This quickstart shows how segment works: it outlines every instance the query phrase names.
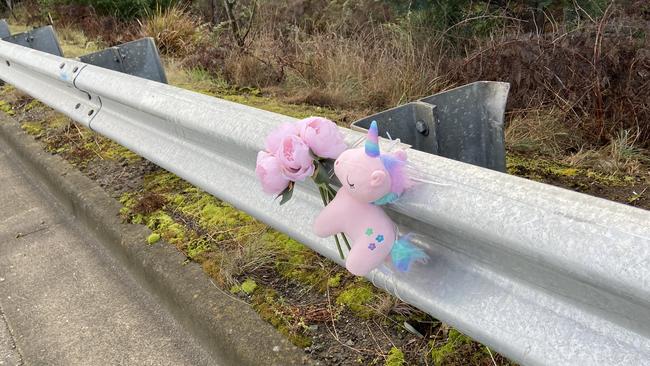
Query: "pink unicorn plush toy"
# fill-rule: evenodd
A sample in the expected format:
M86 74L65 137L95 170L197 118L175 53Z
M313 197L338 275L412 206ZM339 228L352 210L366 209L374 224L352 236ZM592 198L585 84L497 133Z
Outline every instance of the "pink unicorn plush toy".
M395 267L400 271L406 272L413 261L425 261L428 257L423 251L409 242L408 236L399 238L396 226L380 206L394 201L413 184L405 172L406 154L403 150L393 154L379 154L378 135L377 123L373 121L368 132L367 140L364 147L344 151L336 160L334 166L335 173L342 185L335 197L318 215L313 226L315 234L321 237L326 237L342 232L352 241L352 248L347 257L345 264L348 271L355 275L363 276L380 265L390 256Z

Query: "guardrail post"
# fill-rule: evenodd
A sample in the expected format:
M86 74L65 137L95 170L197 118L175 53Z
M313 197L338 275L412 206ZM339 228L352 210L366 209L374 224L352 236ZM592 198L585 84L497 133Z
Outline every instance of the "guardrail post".
M398 138L404 143L410 145L415 149L498 171L505 172L504 118L505 108L509 87L509 83L481 81L440 93L358 120L352 124L354 130L367 130L372 120L377 120L380 135L394 139Z
M63 53L54 30L51 25L46 26L2 38L2 40L40 51L62 57Z
M9 37L11 34L9 29L8 24L5 19L0 19L0 39L7 37Z
M147 37L86 55L79 57L80 61L93 65L163 83L167 83L167 79L165 73L158 51L153 38Z

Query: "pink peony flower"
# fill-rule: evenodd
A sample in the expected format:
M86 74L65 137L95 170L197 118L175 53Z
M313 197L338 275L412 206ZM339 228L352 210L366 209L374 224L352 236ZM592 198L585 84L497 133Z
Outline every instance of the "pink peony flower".
M303 180L307 177L312 175L315 168L313 162L313 158L310 153L309 147L298 135L287 135L281 140L279 149L275 153L275 154L280 162L280 166L284 176L293 181Z
M320 157L335 159L344 151L348 148L344 141L343 136L335 123L327 119L320 117L310 117L298 122L300 136L316 155Z
M265 144L266 151L273 153L279 149L281 142L286 136L299 134L299 126L295 123L284 123L280 125L268 135L266 139Z
M279 159L265 151L260 151L257 156L257 162L255 172L262 185L263 190L265 193L277 195L283 191L289 185L289 179L284 176L281 170Z

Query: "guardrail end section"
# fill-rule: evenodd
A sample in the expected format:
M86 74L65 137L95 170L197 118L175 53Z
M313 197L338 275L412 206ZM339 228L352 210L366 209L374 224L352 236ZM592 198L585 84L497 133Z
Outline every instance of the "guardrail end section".
M3 37L3 40L26 47L51 54L56 56L63 57L63 52L59 44L54 28L50 25L35 29L25 32L7 36L8 37Z

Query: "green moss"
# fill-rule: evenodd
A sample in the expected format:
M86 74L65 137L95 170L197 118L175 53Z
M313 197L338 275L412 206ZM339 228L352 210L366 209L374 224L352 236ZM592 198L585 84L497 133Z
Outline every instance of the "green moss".
M341 273L337 273L336 275L329 278L327 282L327 285L330 287L336 288L336 287L340 286L341 280Z
M147 238L147 243L149 244L153 244L157 243L160 239L161 238L160 234L156 233L151 233Z
M270 251L277 254L282 260L276 261L276 268L282 277L291 279L310 286L316 286L320 289L326 288L327 274L319 267L315 265L318 258L315 252L284 234L274 231L269 231L263 235L262 240Z
M187 256L192 259L196 258L210 249L210 247L208 243L205 239L201 238L193 238L185 243L185 248L187 252Z
M44 106L39 100L35 99L24 106L24 110L27 111L29 111L37 107L42 107Z
M12 105L7 102L3 100L0 100L0 111L1 111L11 116L13 116L15 113L12 107Z
M589 178L590 181L607 186L621 186L628 185L634 182L634 178L630 179L623 175L611 174L605 174L591 169L574 167L563 164L542 159L536 159L513 155L507 155L507 173L538 181L544 181L548 178L556 178L566 180L580 184L575 178Z
M197 92L241 104L297 118L304 118L315 115L325 117L335 121L340 120L340 113L333 109L303 104L296 104L284 103L272 98L261 96L261 91L256 88L238 88L228 84L222 77L215 76L200 68L196 68L188 70L173 70L169 78L171 84Z
M403 352L399 349L397 347L393 346L389 352L385 363L386 366L401 366L405 365L405 361Z
M255 281L251 279L246 279L241 285L241 290L247 294L251 294L257 289L257 285Z
M559 176L564 176L569 177L576 176L578 173L578 169L572 168L562 168L558 169L552 170L554 171L552 172Z
M200 209L200 213L197 215L199 218L199 224L203 227L207 228L214 227L229 227L245 225L252 223L254 219L242 211L240 211L225 203L219 201L215 198L206 194L206 200L211 202L207 203Z
M145 224L155 232L159 234L163 239L171 244L177 245L181 244L187 237L186 230L184 226L174 221L173 218L163 211L157 211L145 218Z
M104 158L117 161L124 160L131 163L141 160L141 157L122 146L109 140L105 140L103 144L101 144L102 155Z
M269 111L297 118L304 118L312 116L320 116L328 118L335 121L339 119L340 115L334 110L317 106L289 104L280 102L271 98L248 94L244 95L218 95L223 99L237 103L250 106Z
M44 129L40 123L36 122L27 122L21 124L21 128L27 133L34 136L39 136L43 134Z
M143 189L146 191L158 193L163 193L178 192L191 186L180 178L172 173L165 170L149 174L144 177Z
M60 128L68 126L72 121L69 118L62 114L57 113L50 118L47 119L47 124L48 128ZM83 135L85 139L86 138L91 136L91 135L87 133ZM87 132L87 129L80 127L81 131Z
M594 181L603 185L610 186L624 186L630 184L629 180L626 180L624 176L620 176L615 174L605 174L597 171L589 170L585 175Z
M457 351L458 348L464 344L472 344L472 339L454 329L450 329L448 334L448 338L445 344L437 347L432 347L431 356L434 365L440 365L450 356L454 355Z
M367 305L374 297L374 289L365 279L359 279L346 287L346 289L339 294L336 300L337 304L346 306L356 314L363 318L369 318L373 312Z

